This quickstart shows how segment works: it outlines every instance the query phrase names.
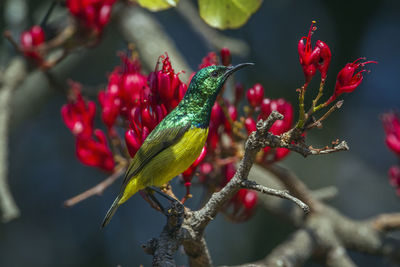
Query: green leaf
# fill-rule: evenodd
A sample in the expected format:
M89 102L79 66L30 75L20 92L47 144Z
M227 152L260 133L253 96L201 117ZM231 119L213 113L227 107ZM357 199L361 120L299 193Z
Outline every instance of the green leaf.
M200 15L205 22L211 26L220 29L229 29L238 28L245 24L252 14L261 6L262 0L198 0Z
M152 11L158 11L174 7L178 4L179 0L136 0L141 6L148 9Z

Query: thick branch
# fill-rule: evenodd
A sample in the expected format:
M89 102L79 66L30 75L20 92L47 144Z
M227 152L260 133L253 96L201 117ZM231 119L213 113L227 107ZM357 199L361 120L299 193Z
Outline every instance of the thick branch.
M152 266L161 267L171 267L176 266L174 259L174 255L178 248L180 244L181 236L181 226L183 221L184 211L184 207L180 203L174 202L171 207L166 213L167 219L167 223L160 235L158 239L151 239L146 245L142 245L145 252L154 256Z
M216 30L207 25L200 17L198 11L190 1L180 1L178 5L177 10L180 14L189 24L195 32L197 32L208 45L210 49L217 49L219 50L224 47L228 47L232 53L244 57L248 55L250 51L248 44L241 40L236 39L225 36Z
M338 211L314 198L304 185L304 189L312 202L316 202L319 207L318 211L313 212L308 216L285 209L281 200L268 198L260 194L260 199L264 208L284 217L291 223L299 228L292 237L280 245L275 249L264 259L258 262L241 265L242 266L298 266L308 259L313 256L317 256L318 260L322 258L326 266L356 266L347 254L347 250L354 250L360 252L386 257L398 264L400 261L400 240L391 237L376 229L376 221L383 220L384 217L378 217L371 220L358 222L341 215ZM281 169L275 169L273 173L278 176L280 175L287 176L289 172L282 171ZM291 179L296 181L292 184L297 184L299 179L291 172ZM279 177L279 180L283 182L288 177ZM396 218L399 214L393 214L390 218ZM391 221L388 225L392 225Z
M125 39L135 44L140 52L140 57L147 70L153 70L156 64L158 57L166 52L171 58L174 69L178 71L183 70L186 72L181 75L187 79L191 74L193 72L183 57L178 50L174 42L165 32L162 27L154 18L150 13L141 8L133 7L128 7L124 4L123 8L116 17L118 21L118 27Z
M10 64L2 76L0 92L0 207L3 222L7 222L19 216L20 212L12 196L7 182L8 174L8 144L9 124L11 113L12 115L10 102L11 102L14 90L20 85L26 75L26 66L24 62L21 58L15 58Z
M382 214L371 220L372 226L379 231L387 232L388 231L396 230L400 230L400 213L394 213L390 214Z

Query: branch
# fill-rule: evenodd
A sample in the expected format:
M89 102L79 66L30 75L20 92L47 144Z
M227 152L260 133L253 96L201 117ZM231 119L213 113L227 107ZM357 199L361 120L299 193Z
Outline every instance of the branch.
M125 166L119 167L117 166L113 174L108 177L98 184L82 193L65 201L63 206L70 207L71 207L86 199L95 195L102 195L105 189L106 189L118 179L125 172L126 168Z
M345 151L349 150L349 148L346 142L347 141L342 141L342 142L336 145L335 145L331 148L327 147L322 149L316 149L311 147L307 147L296 144L285 144L279 145L276 147L284 147L296 152L306 157L310 155L315 155L328 154L341 151Z
M393 213L389 214L382 214L371 220L372 227L379 231L386 232L394 230L399 230L400 228L400 213Z
M245 144L245 150L244 155L234 176L227 184L227 185L218 192L214 193L202 209L194 212L193 217L194 222L192 224L196 230L202 232L207 225L217 214L224 204L232 198L235 193L237 193L240 188L241 181L246 180L255 158L256 154L263 145L263 142L266 137L265 136L272 125L275 121L283 118L283 116L274 110L265 121L260 120L257 124L257 130L250 135Z
M228 202L232 197L241 188L246 188L259 191L268 194L291 200L302 208L306 213L309 207L298 199L291 196L285 191L272 189L258 184L247 179L257 153L264 145L268 138L272 136L268 131L275 121L283 118L283 116L274 110L265 121L260 120L257 124L257 130L251 134L245 144L245 150L244 155L234 176L220 191L213 194L204 207L197 211L186 210L185 215L185 219L179 233L173 237L164 234L157 239L151 241L147 247L152 247L147 251L154 252L154 256L156 251L169 251L164 255L167 262L163 263L168 266L171 253L175 251L175 245L177 242L183 245L189 258L190 266L211 266L212 264L203 236L205 228L208 224L217 214L224 204ZM160 244L160 240L167 236L173 249L166 249ZM181 241L177 241L178 235Z
M26 65L21 58L15 58L5 70L1 80L0 97L0 208L3 222L7 222L18 217L19 217L20 212L10 192L7 180L8 176L8 141L10 125L9 124L12 113L10 104L13 96L14 91L21 83L26 75Z
M174 255L178 248L180 244L182 238L180 228L182 224L184 213L184 207L179 203L173 201L172 206L168 211L166 215L167 215L167 223L160 235L158 239L152 239L142 246L145 252L154 256L153 259L152 266L159 267L169 267L176 266L174 259Z
M228 47L232 53L240 56L245 57L250 53L250 49L248 44L242 40L236 39L222 35L221 33L207 25L200 17L198 11L190 1L180 1L176 10L178 11L181 16L185 19L195 32L199 34L200 36L210 49L215 49L219 50L224 47Z
M268 131L276 120L284 119L282 115L275 111L274 110L265 121L260 120L257 124L257 130L250 135L245 144L245 150L244 155L234 176L228 183L227 185L218 192L213 194L209 200L203 208L195 212L194 211L192 225L197 231L202 232L207 225L217 214L224 204L228 202L239 189L245 187L254 187L250 189L262 190L265 194L266 193L292 200L302 208L305 212L309 211L307 205L295 198L291 196L286 192L272 189L249 182L247 179L257 153L265 144L272 135Z
M384 234L381 230L376 230L379 221L384 224L378 228L385 229L386 225L397 225L398 213L380 216L366 221L356 221L346 217L335 209L329 206L324 204L310 194L308 188L303 184L307 193L309 198L319 206L318 212L312 210L310 216L305 216L301 213L295 212L282 205L282 201L278 199L267 198L261 194L259 199L264 208L270 211L280 215L299 228L291 238L283 242L262 260L254 263L245 264L240 266L299 266L311 257L316 257L320 260L322 256L323 261L326 266L356 266L347 254L349 250L385 257L391 260L396 264L400 264L400 240L394 238ZM301 181L294 174L284 170L283 168L275 165L274 173L280 182L284 182L287 177L278 177L279 175L288 176L288 172L296 182ZM276 186L275 182L272 178L267 176L270 180L262 180Z
M294 173L276 164L271 164L269 165L262 165L263 168L269 171L275 175L278 180L282 182L285 188L286 188L295 196L301 199L310 207L311 211L315 211L319 209L318 201L315 201L310 192L304 183L299 179L297 177Z
M290 193L286 190L280 190L274 189L261 185L260 185L253 181L245 180L241 182L241 187L257 191L264 194L267 194L280 197L281 198L290 200L300 207L304 212L304 213L308 213L310 210L309 206L297 198L296 198L289 194Z
M193 72L184 58L178 50L174 42L165 32L160 24L155 20L153 15L141 8L125 6L124 4L116 17L117 19L118 28L121 33L128 42L133 42L137 47L140 53L141 59L144 65L147 70L154 70L158 57L167 51L172 60L172 63L175 70L183 70L186 72L181 75L187 79L191 74Z
M310 129L316 127L320 128L322 125L322 121L326 119L329 115L335 111L335 110L340 109L343 104L343 102L345 101L341 100L337 102L323 115L323 116L316 121L305 127L308 129Z

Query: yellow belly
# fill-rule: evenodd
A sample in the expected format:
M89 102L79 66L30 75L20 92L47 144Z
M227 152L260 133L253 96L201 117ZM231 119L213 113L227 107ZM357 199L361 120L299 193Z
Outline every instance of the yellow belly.
M208 129L192 128L187 131L177 143L164 150L156 156L147 164L143 168L139 173L130 180L125 188L123 195L118 204L122 204L138 191L149 186L160 186L166 183L187 169L198 157L206 141L208 133Z

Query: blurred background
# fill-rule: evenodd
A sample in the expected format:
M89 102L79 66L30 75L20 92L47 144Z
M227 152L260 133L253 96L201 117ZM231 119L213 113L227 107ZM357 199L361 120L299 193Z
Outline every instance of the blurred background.
M261 7L241 29L222 31L222 34L244 40L251 50L245 57L233 56L233 63L254 62L256 66L236 74L236 80L241 82L248 88L258 81L265 86L267 98L285 97L297 107L295 90L302 85L304 78L298 59L297 41L307 33L312 20L316 20L318 29L313 38L313 43L318 39L326 42L331 47L332 57L326 90L332 90L339 70L347 63L364 56L380 64L367 66L372 72L365 76L362 85L352 94L344 97L344 106L328 118L322 130L312 130L307 137L308 143L315 147L324 146L337 139L348 141L350 151L308 158L292 153L281 164L292 170L312 189L335 185L340 193L329 202L350 218L365 219L380 213L399 211L399 200L387 177L388 168L395 163L396 157L386 148L380 116L383 112L400 109L400 95L398 86L400 82L400 1L376 0L303 1L285 0L276 1L264 0ZM71 208L63 208L63 201L95 185L107 176L96 169L84 166L76 159L74 138L61 120L60 108L67 101L61 90L51 90L37 99L31 94L24 101L35 101L34 107L27 116L11 118L9 150L9 183L22 217L5 224L0 224L0 266L140 266L150 266L152 258L143 252L141 245L151 238L158 236L165 223L165 218L149 207L140 196L136 195L121 208L105 230L99 228L104 215L119 190L120 180L106 190L102 197L95 196ZM255 216L245 223L233 224L220 215L207 228L206 237L214 264L238 264L260 259L289 235L293 228L278 218L259 208ZM82 49L71 56L78 64L67 60L56 67L64 69L61 79L69 78L95 90L107 84L107 76L119 62L117 51L126 50L127 43L113 21L106 29L101 43L92 49ZM147 12L161 24L164 31L169 35L192 69L196 69L210 48L175 9L154 13ZM50 1L1 0L0 5L0 30L11 29L16 37L22 31L39 22ZM392 266L386 262L372 256L350 253L353 260L360 266ZM0 41L0 68L5 68L16 52L3 37ZM198 208L201 203L201 189L194 190L194 198L188 201L188 206ZM183 186L174 178L172 184L178 195L183 193ZM177 265L188 265L182 252L177 254ZM21 86L33 86L32 80ZM308 262L306 266L319 266ZM312 94L316 92L310 89L306 92Z

